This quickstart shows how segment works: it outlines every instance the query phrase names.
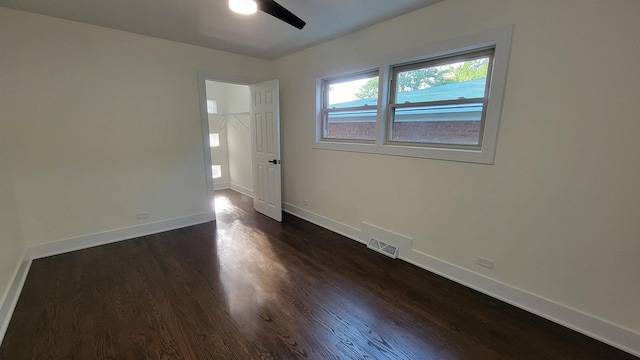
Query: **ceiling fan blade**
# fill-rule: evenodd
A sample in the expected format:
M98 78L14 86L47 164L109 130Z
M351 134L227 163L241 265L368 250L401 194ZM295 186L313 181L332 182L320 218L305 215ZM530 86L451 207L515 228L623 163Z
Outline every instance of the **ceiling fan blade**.
M279 4L272 0L256 0L257 5L258 9L279 19L301 30L307 23L301 19Z

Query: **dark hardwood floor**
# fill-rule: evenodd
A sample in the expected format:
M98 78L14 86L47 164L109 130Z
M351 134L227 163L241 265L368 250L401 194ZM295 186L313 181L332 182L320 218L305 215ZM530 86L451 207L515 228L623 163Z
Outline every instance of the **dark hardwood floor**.
M356 242L289 215L280 224L254 212L250 198L231 191L218 191L216 198L219 221L37 260L33 263L0 351L1 359L411 359L638 359L633 356L401 261L387 258Z

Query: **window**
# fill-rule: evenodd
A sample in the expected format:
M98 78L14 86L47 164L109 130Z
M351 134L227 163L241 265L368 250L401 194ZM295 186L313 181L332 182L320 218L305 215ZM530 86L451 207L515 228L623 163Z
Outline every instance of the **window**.
M492 48L433 60L393 67L393 74L389 108L390 114L387 142L413 145L422 144L434 147L449 147L463 149L479 149L482 144L482 136L486 105L488 101L488 91L494 50Z
M221 170L221 165L212 165L212 177L213 179L220 178L222 177Z
M209 136L210 147L218 147L220 146L219 135L218 133L210 133Z
M387 55L387 63L379 64L377 70L355 72L345 76L329 76L318 80L318 118L315 148L332 150L361 152L490 164L494 161L513 28L511 25L406 51L401 54Z
M207 100L207 110L208 114L214 114L218 113L217 106L217 101L215 100Z
M323 80L322 133L322 138L336 140L350 140L366 142L372 142L376 139L375 132L377 119L378 91L378 70L346 77Z

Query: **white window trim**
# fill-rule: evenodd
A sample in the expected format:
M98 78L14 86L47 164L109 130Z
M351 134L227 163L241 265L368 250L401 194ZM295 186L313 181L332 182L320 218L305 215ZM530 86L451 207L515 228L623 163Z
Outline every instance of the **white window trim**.
M320 130L319 137L320 141L336 142L359 143L371 144L375 140L363 139L334 138L324 137L325 120L326 122L328 113L333 112L347 111L359 108L360 109L376 109L376 113L379 109L379 106L375 105L369 105L358 107L343 108L334 110L329 108L328 101L328 86L335 82L336 79L343 81L355 80L360 78L375 77L380 78L379 68L366 70L358 73L338 77L322 79L321 82L321 101L320 110L321 114L320 123ZM379 113L377 113L377 117L379 117Z
M377 137L375 143L354 143L338 142L322 139L321 98L322 78L317 79L316 120L316 136L314 148L318 149L378 154L487 164L494 164L496 149L505 88L513 29L513 24L420 47L389 56L379 70L381 88L379 92L378 109L378 120L376 124L376 131ZM388 81L392 64L423 60L450 55L456 53L476 50L488 47L495 47L494 61L485 123L481 149L475 150L384 144L386 138L385 119L388 113ZM363 69L353 69L355 73Z

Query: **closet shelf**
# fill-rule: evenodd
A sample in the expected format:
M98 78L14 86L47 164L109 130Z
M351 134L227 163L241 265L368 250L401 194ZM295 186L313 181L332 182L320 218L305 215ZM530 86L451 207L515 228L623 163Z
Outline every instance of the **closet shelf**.
M242 125L248 130L250 130L248 125L238 118L238 116L243 115L250 115L250 112L235 112L233 113L223 113L215 114L213 115L224 116L225 118L223 122L220 127L223 128L229 123L237 129L236 125L229 121L228 116L231 116L236 119L236 121L240 123Z
M231 113L216 113L213 115L225 116L229 116L244 115L248 115L251 113L249 112L233 112Z

